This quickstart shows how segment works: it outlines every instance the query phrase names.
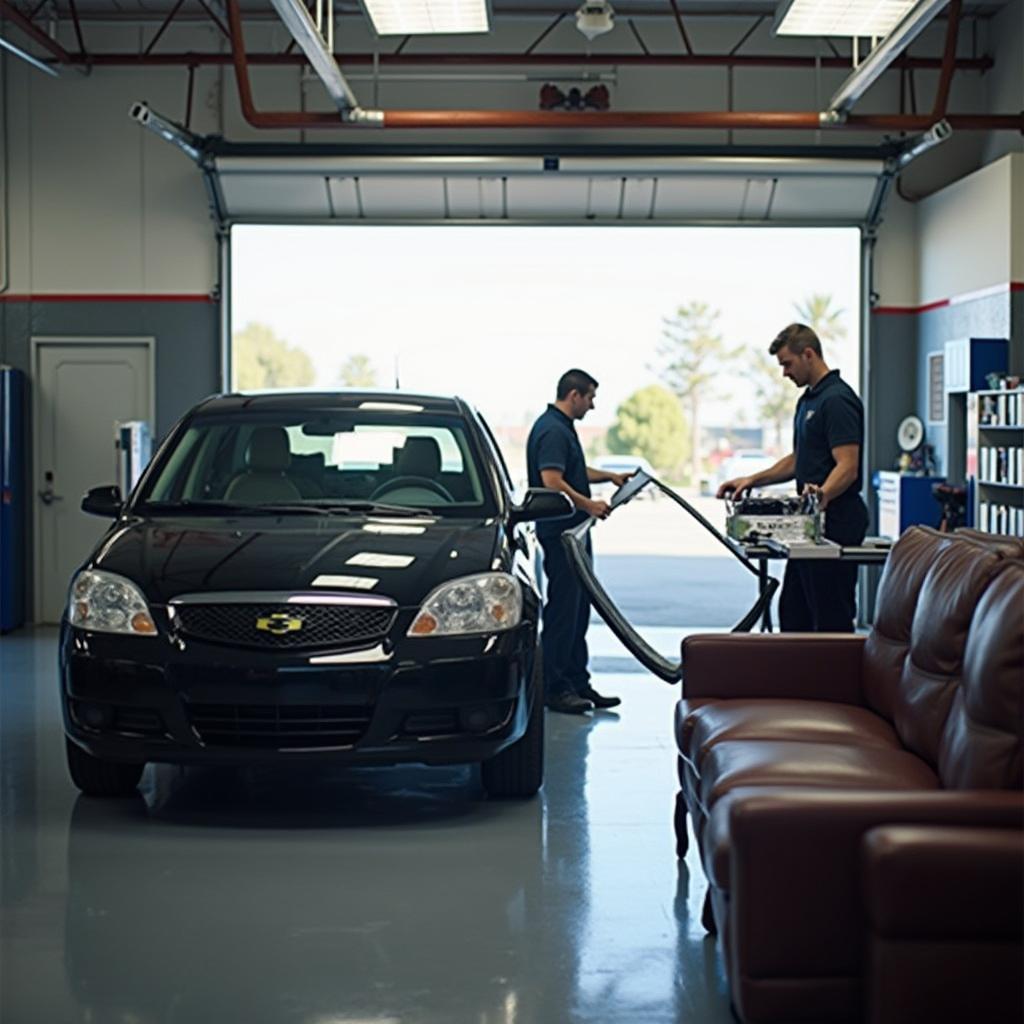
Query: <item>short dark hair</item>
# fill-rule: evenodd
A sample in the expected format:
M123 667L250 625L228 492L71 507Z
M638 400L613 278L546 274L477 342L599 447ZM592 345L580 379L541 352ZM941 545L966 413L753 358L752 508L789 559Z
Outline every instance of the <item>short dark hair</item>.
M596 379L581 369L574 368L565 372L560 378L557 385L556 397L559 401L565 399L574 389L583 396L591 386L595 388L599 385Z
M772 342L769 348L769 354L775 355L784 347L794 354L799 356L803 351L809 348L820 357L822 356L822 347L818 337L811 327L797 322L789 325L780 332Z

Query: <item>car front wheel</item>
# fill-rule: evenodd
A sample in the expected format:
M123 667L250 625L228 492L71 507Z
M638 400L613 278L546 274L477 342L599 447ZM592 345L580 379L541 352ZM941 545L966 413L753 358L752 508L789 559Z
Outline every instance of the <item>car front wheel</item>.
M135 792L145 766L141 763L120 763L104 761L89 754L70 740L66 739L66 753L69 772L74 783L86 795L101 797L121 797L130 795Z
M526 799L534 796L542 785L544 770L544 698L540 649L535 654L531 689L533 702L526 731L519 741L481 764L481 779L486 792L491 798L506 799Z

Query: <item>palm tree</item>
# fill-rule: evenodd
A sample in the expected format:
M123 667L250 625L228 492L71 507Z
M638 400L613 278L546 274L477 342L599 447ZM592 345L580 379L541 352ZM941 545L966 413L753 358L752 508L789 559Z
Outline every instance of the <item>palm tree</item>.
M664 319L663 339L658 348L658 354L663 361L660 375L665 384L688 410L690 419L691 455L691 485L696 485L700 477L701 454L700 449L700 407L702 399L724 365L737 357L739 349L727 349L723 339L716 329L716 322L720 314L719 310L712 310L706 303L695 301L678 307L674 316Z
M835 342L840 345L847 337L847 330L843 320L845 313L844 309L831 309L833 300L831 295L814 293L804 299L803 303L793 303L799 319L814 330L822 343Z

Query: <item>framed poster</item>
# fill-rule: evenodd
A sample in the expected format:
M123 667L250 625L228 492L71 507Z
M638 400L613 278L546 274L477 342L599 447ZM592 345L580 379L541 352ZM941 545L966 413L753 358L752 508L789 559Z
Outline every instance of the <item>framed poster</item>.
M928 354L928 425L944 425L946 420L944 378L944 352L937 352Z

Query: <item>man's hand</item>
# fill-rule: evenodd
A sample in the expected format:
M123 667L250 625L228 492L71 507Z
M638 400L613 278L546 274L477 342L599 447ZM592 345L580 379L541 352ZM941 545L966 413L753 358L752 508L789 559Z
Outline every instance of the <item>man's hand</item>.
M818 506L821 511L824 511L828 503L828 497L822 485L808 483L804 486L802 494L805 496L817 495Z
M715 497L721 499L731 496L735 501L739 499L754 486L754 477L742 477L727 481L720 486Z
M625 482L634 476L635 476L638 471L637 469L627 473L621 473L607 472L607 479L618 488L622 487Z
M609 515L611 511L611 507L607 502L597 499L585 499L581 507L587 514L599 519L606 519Z

